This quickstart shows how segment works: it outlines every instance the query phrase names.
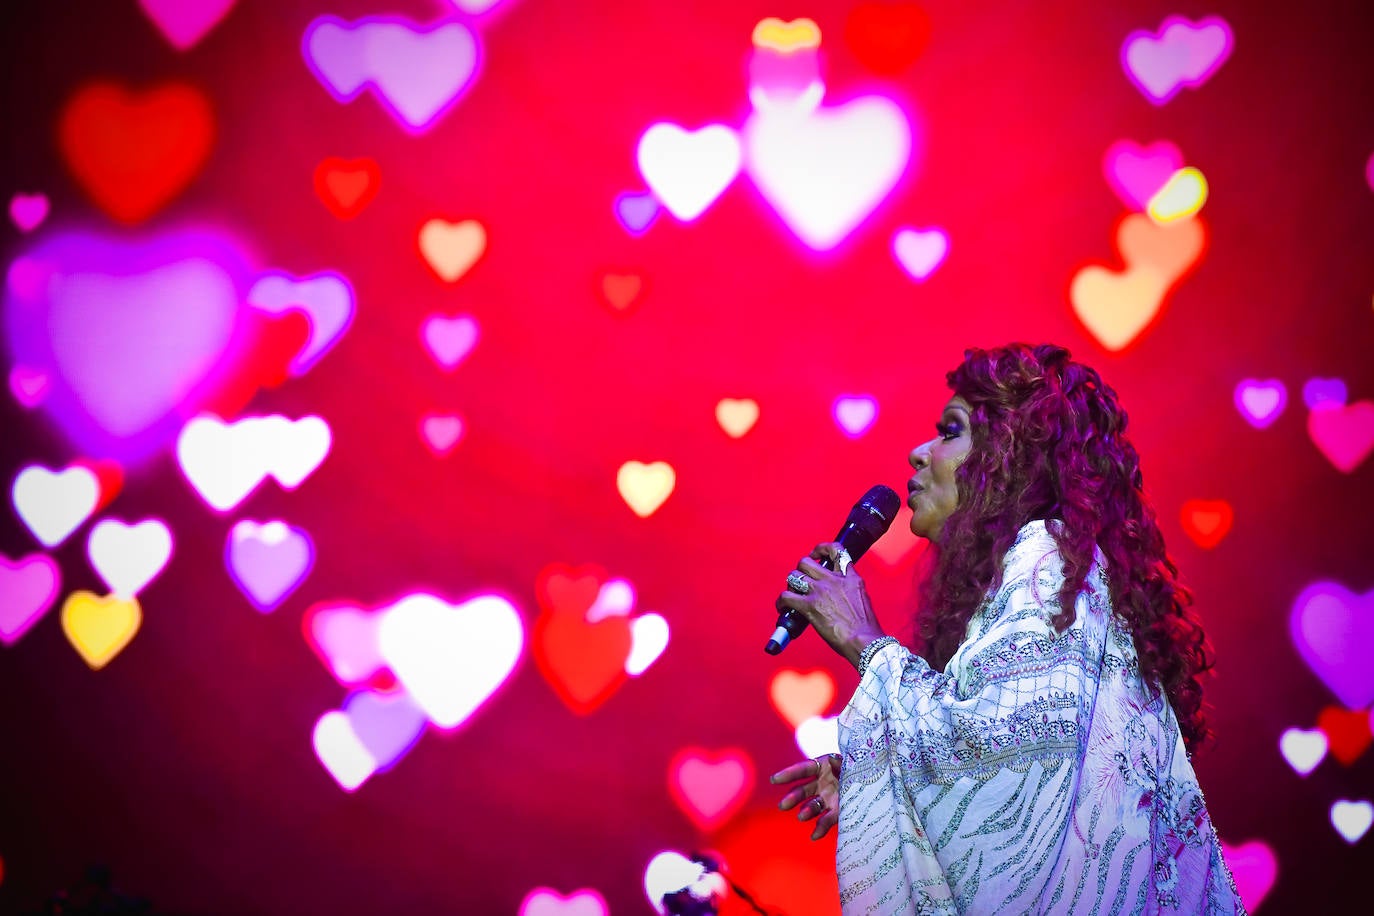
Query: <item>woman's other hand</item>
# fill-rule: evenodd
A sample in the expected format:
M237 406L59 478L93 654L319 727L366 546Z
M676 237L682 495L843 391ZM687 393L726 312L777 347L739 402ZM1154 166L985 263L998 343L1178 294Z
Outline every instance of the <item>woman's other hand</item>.
M794 783L780 801L779 808L785 811L800 806L798 817L799 821L817 820L810 839L817 840L823 837L839 822L839 781L842 758L839 754L828 754L792 765L772 775L770 782L776 785Z

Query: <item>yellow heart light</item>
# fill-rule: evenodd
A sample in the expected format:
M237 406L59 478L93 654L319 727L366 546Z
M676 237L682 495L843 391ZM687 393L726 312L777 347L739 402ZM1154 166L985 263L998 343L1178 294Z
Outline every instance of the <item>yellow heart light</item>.
M102 597L87 591L76 591L68 597L61 610L61 622L64 633L75 649L93 670L100 670L126 647L140 628L142 617L141 609L136 599L111 596Z
M821 36L819 28L814 21L808 18L801 18L787 22L774 17L769 17L759 22L753 31L752 42L756 48L765 48L785 53L803 49L816 49L820 46Z
M1204 175L1197 168L1190 167L1177 170L1159 191L1149 201L1147 212L1154 221L1162 224L1191 217L1200 211L1208 196L1208 185Z
M487 237L485 227L474 219L453 223L438 219L431 219L422 226L418 239L420 251L426 261L439 277L448 282L454 282L464 275L486 251Z
M740 438L750 431L759 418L760 410L758 403L751 399L741 399L725 398L718 402L715 411L717 422L726 433L733 438Z
M622 498L636 514L643 518L649 517L663 504L673 491L676 480L675 470L668 463L661 461L646 464L636 461L629 461L622 465L617 474L617 487Z

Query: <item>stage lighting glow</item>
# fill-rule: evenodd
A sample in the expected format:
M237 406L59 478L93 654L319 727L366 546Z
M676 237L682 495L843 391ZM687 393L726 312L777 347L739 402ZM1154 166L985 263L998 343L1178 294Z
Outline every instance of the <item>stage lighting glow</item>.
M1164 105L1184 88L1197 88L1207 81L1220 67L1233 51L1234 39L1230 25L1219 16L1212 16L1193 22L1181 16L1167 17L1156 34L1141 29L1128 35L1121 49L1122 64L1128 79L1155 105Z
M637 147L636 157L640 173L657 198L675 217L684 222L695 220L723 193L739 173L742 155L739 138L734 130L722 124L711 124L691 132L673 123L660 122L649 127L641 137Z
M1151 218L1161 224L1191 217L1200 211L1208 196L1208 185L1204 175L1196 168L1188 167L1179 170L1172 175L1161 190L1151 198L1147 209Z
M90 469L74 465L57 472L36 464L22 469L16 477L11 489L12 500L19 518L39 542L48 548L60 545L97 510L100 499L100 487L96 476Z
M230 577L258 611L266 613L276 609L303 581L313 567L315 555L313 543L305 530L276 520L261 524L247 519L236 522L230 531L225 550L225 564Z
M202 415L190 420L178 438L176 448L177 461L186 479L207 504L218 511L227 512L236 507L267 478L271 477L287 490L296 489L323 461L333 444L330 429L323 419L311 415L294 421L278 415L247 418L228 424L211 415Z
M836 684L830 672L824 669L815 669L805 673L794 669L781 669L771 678L769 689L769 698L775 711L792 729L814 716L823 715L835 698Z
M137 596L164 568L172 556L173 540L167 525L159 519L149 519L130 525L115 519L104 519L93 526L87 541L87 554L91 564L114 596L130 598Z
M94 670L102 669L127 646L139 630L142 620L141 606L133 597L100 596L88 591L75 591L67 598L60 613L62 628L69 641L86 663Z
M321 272L302 277L295 277L285 271L275 270L262 274L248 292L247 301L249 305L273 315L292 310L301 312L309 319L310 331L307 343L291 362L290 373L293 377L303 375L341 338L351 325L355 312L355 296L352 286L341 273L331 271Z
M635 514L646 519L659 509L672 493L676 485L676 473L673 467L665 461L646 463L631 460L622 464L617 473L617 488L622 498Z
M665 914L662 899L666 895L678 892L696 883L707 873L702 863L694 862L675 851L662 851L653 857L646 868L644 876L644 886L646 895L650 903L659 914Z
M469 272L486 252L488 243L485 226L477 220L466 220L450 222L437 218L426 221L418 233L418 247L422 257L439 278L449 283L456 282Z

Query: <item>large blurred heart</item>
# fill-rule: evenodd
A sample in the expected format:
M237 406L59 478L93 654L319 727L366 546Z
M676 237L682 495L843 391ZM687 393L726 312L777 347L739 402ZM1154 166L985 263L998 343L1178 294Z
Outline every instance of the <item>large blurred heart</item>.
M139 5L172 45L179 50L186 50L198 43L233 7L238 0L139 0Z
M819 108L806 116L755 110L744 127L745 167L762 194L790 229L808 246L817 251L830 250L846 238L887 197L909 165L913 145L912 128L901 108L886 98L868 95L833 108Z
M794 729L810 717L822 715L835 697L836 686L833 676L821 668L804 674L798 671L786 669L775 674L770 684L769 697L776 712Z
M1181 16L1174 15L1165 19L1157 33L1139 30L1128 35L1122 47L1121 57L1126 74L1148 99L1158 106L1166 103L1185 86L1195 88L1205 82L1227 59L1233 46L1233 34L1227 22L1218 16L1209 16L1194 23Z
M305 346L291 362L291 374L297 376L304 374L339 340L351 324L355 311L355 299L352 287L340 273L329 271L298 277L281 270L263 272L248 292L247 303L255 308L274 314L298 310L308 317L310 327L309 338Z
M13 644L46 613L57 596L60 580L60 569L54 560L45 554L32 554L13 561L0 552L0 641L7 645Z
M1309 436L1326 458L1339 470L1350 474L1365 460L1374 448L1374 402L1366 400L1344 405L1322 400L1309 412L1307 426Z
M477 74L481 52L475 34L461 22L441 21L422 27L401 16L368 16L352 24L330 14L314 19L307 27L302 46L307 65L338 102L350 102L365 89L371 88L387 110L413 133L427 129L462 97Z
M381 178L379 165L371 158L344 159L339 157L328 157L318 164L312 177L316 194L333 215L342 220L353 219L368 205L378 192Z
M626 664L633 646L632 624L624 617L608 617L592 623L567 614L542 615L534 625L533 640L534 658L541 673L567 707L580 716L595 710L619 689L627 677Z
M524 647L524 632L519 613L506 599L492 595L482 595L454 607L433 596L419 593L406 596L395 604L378 612L381 618L377 633L380 655L410 696L436 726L447 730L457 727L477 711L511 675Z
M132 92L113 84L93 83L80 91L65 104L58 123L58 146L70 171L98 206L118 221L135 224L150 217L178 195L199 174L213 147L215 129L213 113L206 95L189 85L168 84L142 92Z
M260 612L272 612L304 579L314 564L314 548L309 536L303 529L289 525L279 520L261 524L246 519L238 521L231 530L226 546L225 557L226 568L234 582Z
M1316 725L1326 737L1330 754L1344 765L1349 767L1364 753L1374 738L1370 729L1369 713L1365 710L1348 710L1333 706L1327 706L1319 713Z
M1233 875L1239 893L1247 911L1254 913L1275 883L1278 872L1278 861L1272 848L1259 839L1233 846L1222 842L1223 856Z
M929 15L915 2L888 3L866 2L854 7L846 20L844 34L845 42L858 60L875 73L890 76L900 74L911 66L922 54L930 41L931 26Z
M176 454L179 466L197 493L213 508L221 512L233 509L269 476L287 489L295 489L319 466L332 448L332 435L325 420L312 416L292 420L278 415L244 418L229 425L209 415L197 417L185 426L177 441Z
M1374 666L1368 662L1374 655L1374 590L1359 596L1336 582L1320 581L1308 586L1295 600L1290 618L1291 637L1300 655L1309 667L1348 709L1368 707L1374 700Z
M676 473L672 466L662 461L647 463L629 461L622 465L617 474L617 487L623 499L636 515L646 518L653 514L670 496L676 486Z
M1184 163L1181 151L1172 142L1161 140L1142 147L1131 140L1118 140L1109 147L1104 155L1103 168L1108 183L1123 203L1137 211L1144 212L1150 201L1165 185L1173 175Z
M742 749L728 749L714 752L701 748L688 748L678 752L669 765L669 789L679 807L701 830L710 832L722 825L743 807L751 792L755 776L752 760Z
M243 290L248 272L241 253L224 237L185 232L142 237L140 241L85 235L52 235L23 258L31 278L18 288L12 282L5 324L17 363L42 371L52 379L43 406L83 451L97 456L142 457L164 446L185 419L253 366L251 323L240 321Z
M110 596L101 597L86 591L78 591L71 594L62 607L61 620L63 631L72 645L93 670L101 669L127 646L139 629L142 619L141 609L135 598Z
M684 222L696 219L720 196L738 174L741 163L740 141L734 130L719 124L708 125L696 131L688 131L675 124L660 122L649 127L641 137L637 149L637 162L644 180L667 209Z
M98 479L87 468L72 466L56 472L35 464L25 468L17 476L12 487L12 498L17 514L39 542L48 547L54 547L60 544L95 512L100 498Z
M1200 546L1206 549L1214 547L1229 533L1234 521L1234 511L1229 502L1222 500L1190 500L1185 502L1181 508L1181 524L1186 534Z

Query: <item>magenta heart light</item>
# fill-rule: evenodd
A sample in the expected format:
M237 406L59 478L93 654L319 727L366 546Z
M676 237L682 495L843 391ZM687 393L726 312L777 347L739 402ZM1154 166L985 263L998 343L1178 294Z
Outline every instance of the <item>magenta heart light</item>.
M27 233L38 227L47 217L49 212L49 201L45 194L36 193L34 194L16 194L10 201L9 212L12 220L17 228L23 233Z
M150 19L174 47L184 51L198 43L233 7L238 0L139 0L139 4Z
M1338 378L1323 378L1315 377L1308 380L1303 387L1303 399L1306 406L1310 409L1315 409L1320 405L1340 406L1345 405L1348 399L1348 391L1345 382Z
M1275 883L1279 870L1277 858L1272 848L1262 841L1253 840L1239 845L1222 844L1225 859L1233 874L1237 889L1247 910L1253 914Z
M603 896L597 890L586 888L575 891L566 897L551 888L539 887L530 891L522 901L518 910L518 916L608 916L609 908Z
M46 373L23 366L16 366L11 369L9 377L9 384L11 392L19 404L27 409L31 409L41 404L48 388L49 379Z
M421 327L421 339L427 350L440 367L451 371L461 363L476 345L479 335L479 327L475 319L469 315L447 316L435 314L426 318Z
M1264 429L1273 424L1282 413L1286 406L1288 398L1286 387L1280 380L1274 379L1263 380L1243 379L1234 389L1234 402L1238 411L1244 419L1257 429Z
M1369 664L1374 655L1374 590L1359 596L1336 582L1319 581L1306 588L1295 600L1290 617L1290 635L1303 661L1347 708L1358 709L1374 703L1374 665Z
M354 692L345 699L343 710L348 717L354 733L376 763L375 772L384 772L394 766L419 740L427 723L426 715L403 690L397 690L386 693L366 689Z
M475 78L480 65L480 47L474 32L458 21L443 21L422 27L400 16L370 16L351 23L334 16L322 16L309 23L303 39L303 53L309 68L339 102L350 102L366 89L371 89L387 110L413 133L425 131L458 102Z
M347 605L326 604L312 607L303 619L303 629L306 640L340 683L347 686L361 685L385 666L378 648L378 626L380 619L376 613Z
M248 268L239 250L222 235L182 232L141 237L138 241L106 236L69 234L50 236L10 268L4 324L14 363L49 379L42 406L79 450L91 456L133 462L160 448L175 436L185 417L210 401L247 360L251 339L237 332Z
M355 299L352 286L344 276L336 272L322 272L303 277L295 277L283 271L270 271L261 276L248 291L248 305L273 314L295 309L303 312L309 320L310 332L307 342L291 363L290 372L294 377L304 374L331 348L336 344L352 323L355 311Z
M57 596L60 582L60 572L56 563L47 554L32 554L15 561L0 553L0 641L10 646L23 636L48 610Z
M1155 196L1184 164L1182 153L1173 143L1161 140L1144 146L1122 139L1112 144L1104 154L1103 169L1107 182L1123 203L1137 211L1146 212L1151 198Z
M894 257L903 268L913 279L921 281L927 278L943 261L948 251L949 243L947 235L940 229L919 230L907 228L898 231L893 238L892 246Z
M231 578L259 611L265 613L275 610L302 582L314 565L314 546L307 533L302 529L278 520L260 524L246 519L235 524L227 540L225 562Z
M821 107L808 114L755 110L744 126L745 168L762 195L792 232L811 249L826 252L842 242L889 196L912 159L913 129L904 111L888 98L867 95L836 107Z
M1181 16L1171 16L1165 19L1157 33L1140 30L1131 33L1123 44L1121 54L1124 69L1128 77L1147 98L1156 105L1164 105L1184 88L1197 88L1212 76L1230 55L1234 44L1233 33L1225 20L1217 16L1207 17L1194 23Z
M1331 464L1344 473L1352 473L1374 450L1374 401L1363 400L1347 405L1321 401L1308 413L1307 427L1310 438Z

